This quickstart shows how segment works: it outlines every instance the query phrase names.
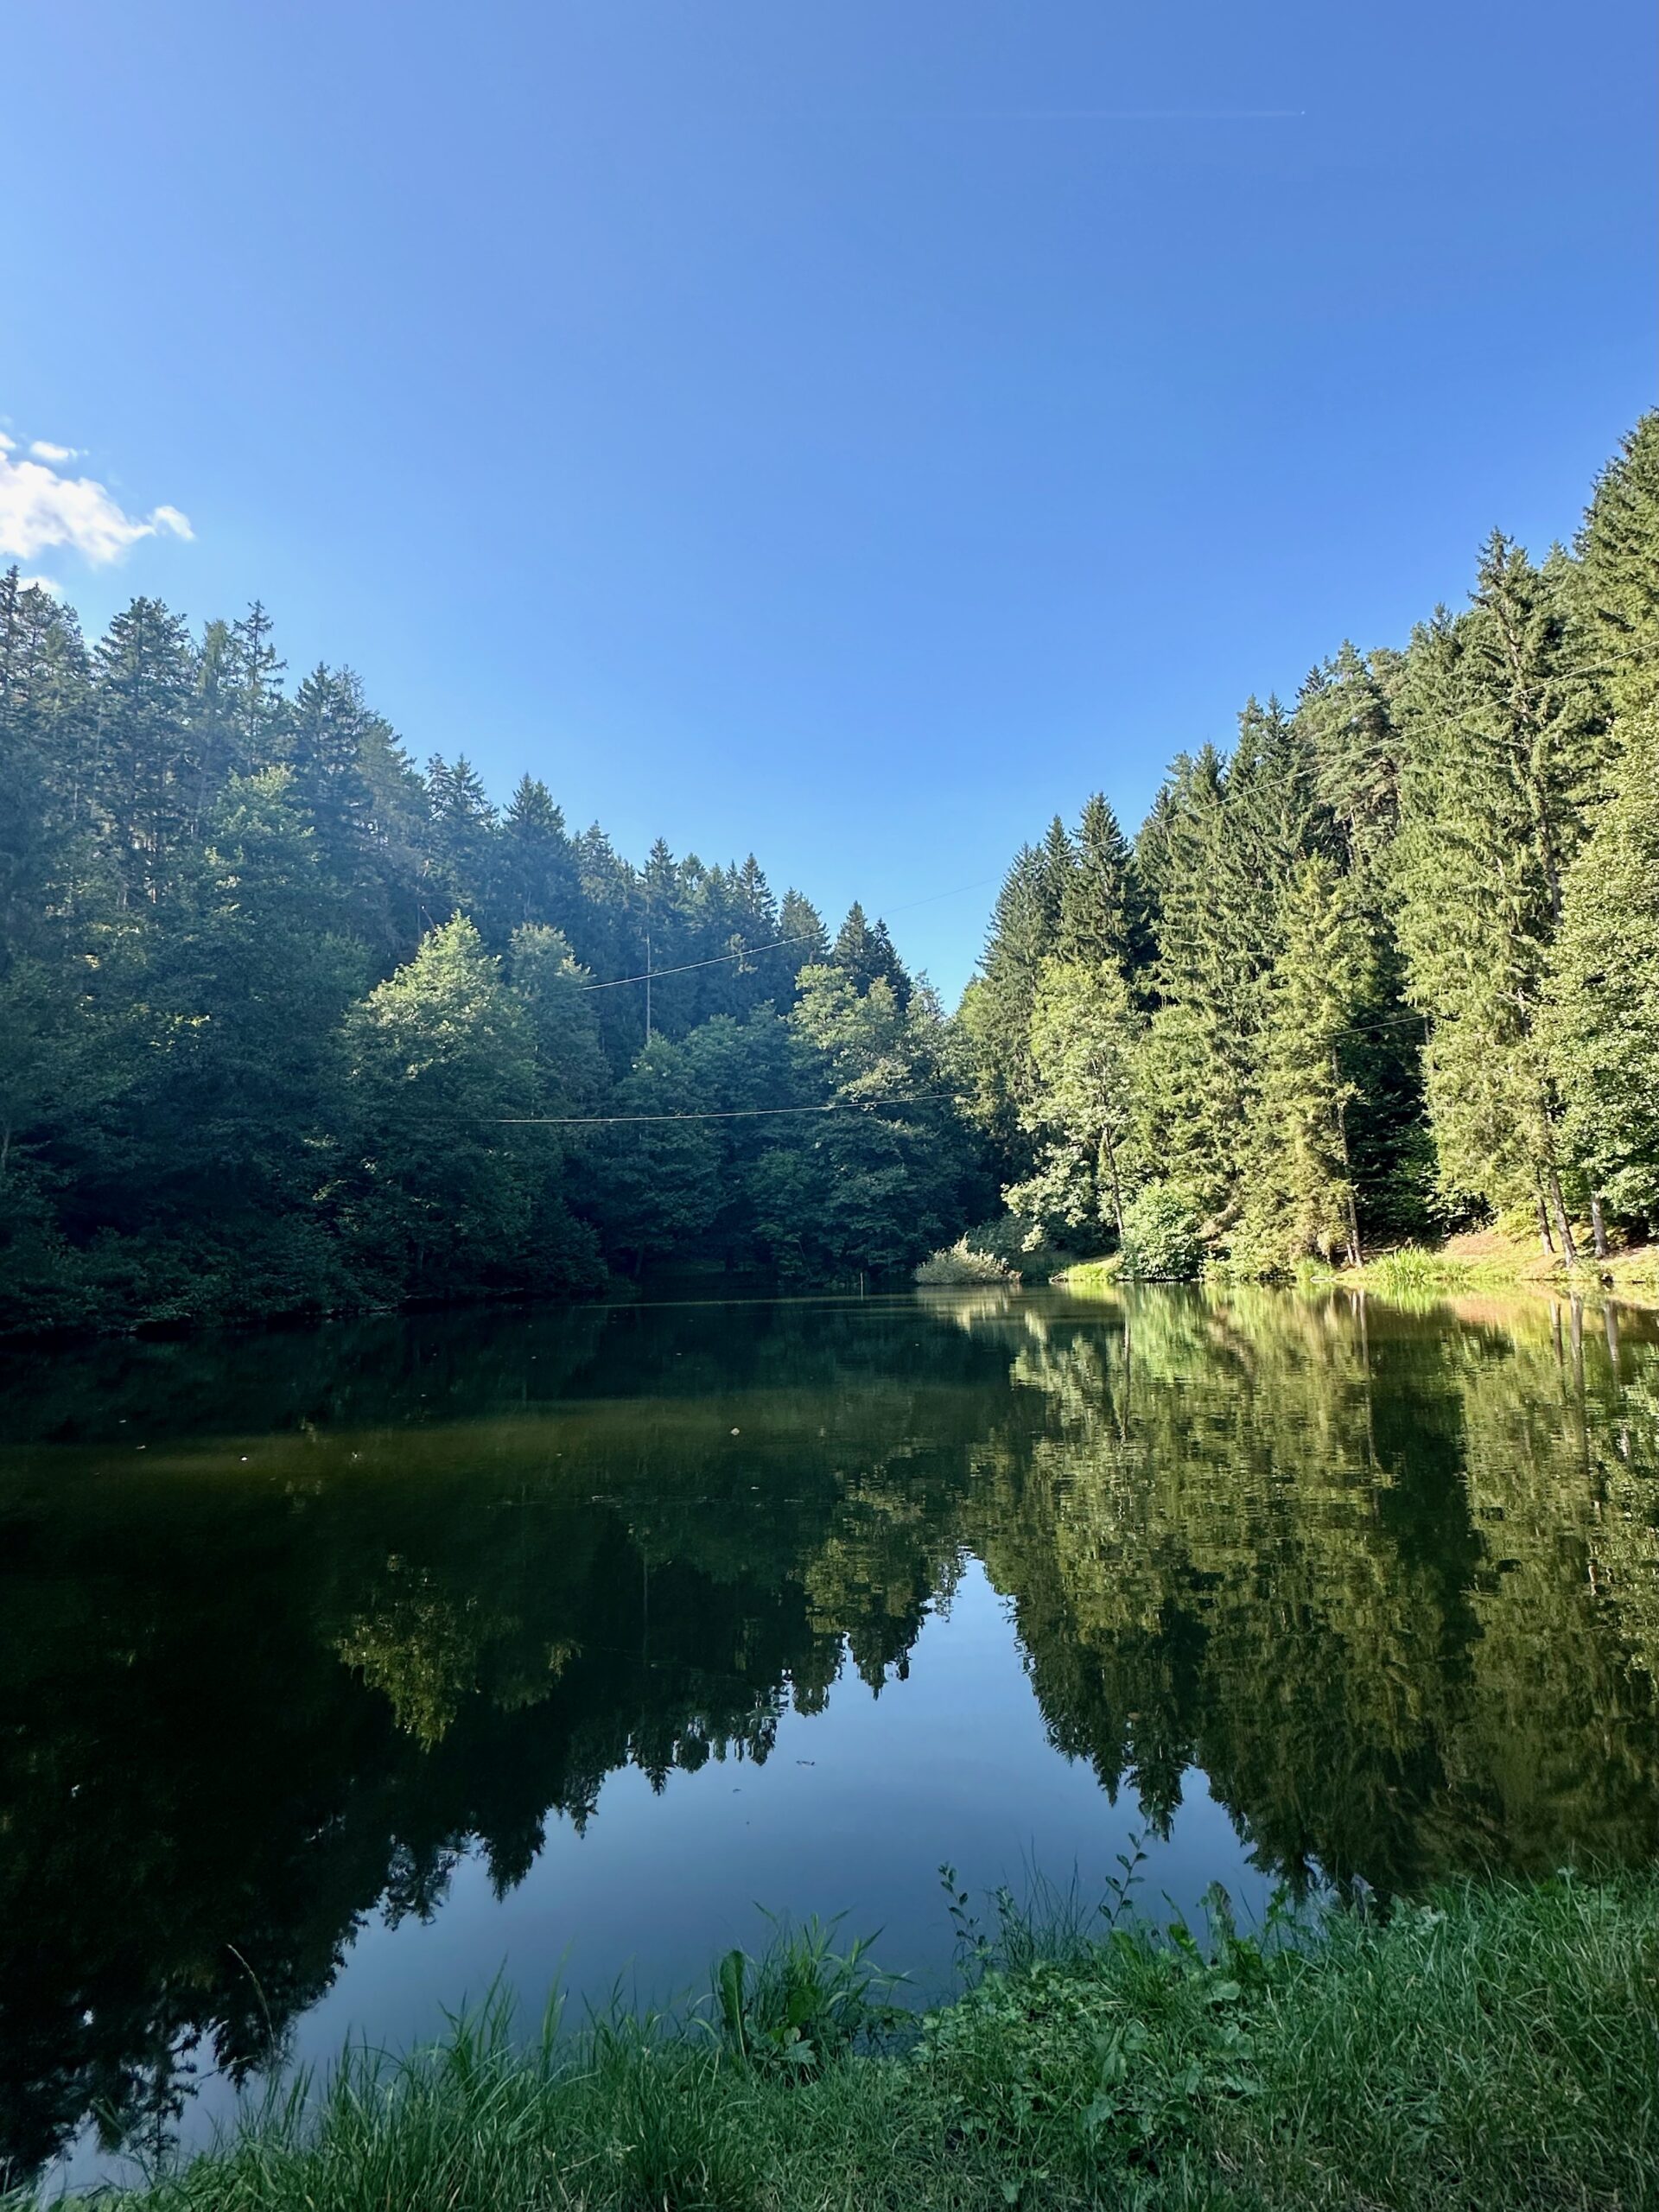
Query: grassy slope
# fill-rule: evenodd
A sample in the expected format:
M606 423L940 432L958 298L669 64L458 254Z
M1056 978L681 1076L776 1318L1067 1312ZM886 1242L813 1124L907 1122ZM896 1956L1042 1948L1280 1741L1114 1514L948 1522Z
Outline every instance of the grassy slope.
M846 2044L861 2005L855 1977L760 1978L701 2031L612 2024L524 2052L498 2023L461 2026L445 2047L397 2065L349 2060L310 2111L274 2111L238 2139L120 2204L127 2212L500 2212L554 2208L804 2212L1030 2206L1458 2208L1643 2207L1659 2203L1659 1878L1454 1891L1380 1923L1338 1916L1312 1947L1276 1948L1223 1936L1209 1948L1139 1931L982 1952L972 1988L881 2056Z
M1586 1250L1575 1268L1541 1254L1535 1245L1487 1231L1453 1237L1438 1248L1408 1246L1381 1254L1361 1267L1326 1268L1310 1264L1299 1279L1306 1287L1360 1287L1386 1295L1445 1296L1487 1291L1551 1294L1613 1300L1659 1307L1659 1248L1646 1245L1598 1262ZM1113 1256L1072 1266L1052 1279L1058 1285L1081 1294L1117 1287L1119 1262Z

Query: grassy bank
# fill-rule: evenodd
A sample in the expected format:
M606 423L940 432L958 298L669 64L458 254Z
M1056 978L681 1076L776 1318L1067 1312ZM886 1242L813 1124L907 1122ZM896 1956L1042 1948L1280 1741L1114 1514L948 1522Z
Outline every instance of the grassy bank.
M688 2026L607 2022L524 2049L499 2012L456 2026L444 2046L397 2063L354 2053L319 2088L296 2092L212 2153L118 2201L124 2212L812 2212L1092 2205L1164 2207L1637 2208L1659 2202L1659 1878L1595 1885L1563 1878L1536 1887L1456 1890L1381 1922L1344 1915L1289 1941L1238 1939L1224 1925L1204 1944L1140 1928L1042 1929L1009 1910L986 1942L963 1921L964 1992L950 2006L900 2022L861 1957L835 1958L823 1936L798 1937L760 1963L724 1961L709 2003Z
M1382 1253L1358 1267L1325 1268L1310 1263L1296 1280L1307 1288L1361 1288L1394 1298L1447 1298L1485 1293L1546 1294L1615 1300L1641 1306L1659 1306L1659 1248L1647 1245L1600 1260L1583 1255L1573 1268L1539 1251L1537 1246L1489 1231L1453 1237L1439 1247L1406 1246ZM1115 1255L1073 1265L1052 1278L1056 1285L1082 1294L1120 1288L1123 1281L1119 1258ZM1216 1270L1225 1280L1230 1273L1224 1264Z
M1597 1260L1587 1250L1573 1267L1528 1244L1490 1232L1452 1239L1438 1249L1408 1247L1382 1254L1360 1268L1338 1270L1320 1280L1374 1289L1384 1294L1456 1294L1493 1291L1547 1292L1557 1294L1616 1298L1641 1305L1659 1302L1659 1253L1649 1245Z
M1052 1281L1055 1286L1081 1294L1117 1288L1121 1281L1121 1264L1116 1255L1102 1259L1075 1263L1052 1276Z

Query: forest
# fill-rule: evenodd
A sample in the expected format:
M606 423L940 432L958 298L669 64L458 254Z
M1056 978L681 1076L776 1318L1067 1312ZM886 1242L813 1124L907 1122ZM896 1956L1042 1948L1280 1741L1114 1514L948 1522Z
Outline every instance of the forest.
M463 753L417 767L349 669L290 677L263 606L196 633L159 601L137 598L90 646L68 607L12 569L0 587L0 1330L167 1323L522 1293L577 1293L664 1264L753 1269L815 1282L904 1272L959 1237L993 1269L1039 1271L1058 1255L1120 1251L1129 1274L1272 1275L1482 1223L1521 1227L1567 1262L1647 1237L1659 1207L1659 416L1648 416L1600 475L1575 543L1537 559L1494 532L1463 607L1433 611L1402 646L1339 646L1285 706L1249 702L1233 747L1180 754L1133 839L1101 796L1014 859L975 978L951 1015L856 904L833 938L804 893L774 895L757 861L710 865L658 842L636 866L596 827L572 832L547 782L527 775L499 807Z
M1177 759L1132 843L1103 798L1018 855L1001 892L985 955L958 1017L981 1122L998 1141L1009 1208L1025 1230L1100 1251L1121 1245L1128 1272L1180 1276L1214 1262L1255 1277L1489 1223L1531 1235L1567 1263L1648 1236L1659 1210L1659 416L1646 416L1598 480L1574 549L1554 548L1541 563L1496 531L1482 550L1466 607L1433 611L1402 649L1341 646L1305 681L1293 708L1249 702L1230 753L1206 747Z
M165 606L136 599L89 651L71 611L12 572L0 582L1 918L0 1328L178 1321L524 1292L575 1293L667 1258L824 1278L905 1268L996 1198L980 1135L955 1102L949 1030L934 995L905 971L885 927L855 906L833 939L804 896L775 897L756 861L712 868L658 843L637 868L595 828L572 835L545 784L526 776L499 810L464 756L416 768L351 671L318 667L290 687L264 607L194 636Z

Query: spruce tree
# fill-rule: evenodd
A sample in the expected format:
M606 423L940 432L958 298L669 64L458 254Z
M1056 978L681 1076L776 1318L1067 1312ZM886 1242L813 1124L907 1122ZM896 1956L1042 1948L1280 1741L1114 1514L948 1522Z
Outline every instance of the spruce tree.
M908 1004L912 983L894 948L884 921L868 922L861 905L855 901L843 921L830 955L831 963L849 973L860 991L867 991L877 980L888 983L901 1013Z
M1096 792L1085 803L1071 846L1073 862L1062 889L1055 932L1055 950L1060 959L1093 968L1109 962L1128 979L1139 977L1150 967L1154 948L1146 896L1134 853L1107 798Z
M1398 823L1402 741L1392 706L1403 670L1401 656L1382 652L1364 656L1345 640L1336 655L1310 673L1298 697L1294 723L1313 754L1316 794L1338 828L1350 868L1363 868L1375 862L1390 842Z
M1586 618L1586 651L1604 675L1611 706L1619 715L1632 715L1659 696L1659 410L1645 414L1598 481L1579 540L1580 567L1577 595Z
M819 911L798 889L787 889L779 908L779 935L786 941L781 951L788 964L792 982L804 968L822 964L829 958L829 938Z
M185 625L158 601L140 597L117 615L95 652L92 707L96 728L92 803L111 825L112 849L128 896L153 901L159 894L168 857L194 817L200 780L193 723L194 652Z
M1561 928L1551 957L1545 1030L1552 1071L1561 1099L1564 1141L1592 1195L1603 1195L1613 1213L1637 1224L1659 1224L1659 704L1630 717L1614 773L1613 791L1566 875Z
M1252 1113L1245 1200L1232 1255L1259 1270L1277 1271L1314 1254L1329 1261L1343 1247L1356 1263L1363 1255L1348 1122L1360 1091L1351 1075L1351 1043L1368 1008L1372 968L1370 935L1348 880L1328 857L1314 855L1298 863L1281 898L1281 950L1267 982L1261 1063Z
M1457 620L1443 614L1414 639L1402 701L1408 741L1400 836L1392 870L1412 1002L1433 1021L1426 1062L1427 1092L1444 1186L1452 1200L1505 1208L1535 1204L1567 1256L1575 1249L1561 1186L1555 1102L1537 1027L1552 942L1561 916L1563 877L1581 840L1606 749L1602 711L1562 574L1537 568L1497 532L1483 551L1472 607Z

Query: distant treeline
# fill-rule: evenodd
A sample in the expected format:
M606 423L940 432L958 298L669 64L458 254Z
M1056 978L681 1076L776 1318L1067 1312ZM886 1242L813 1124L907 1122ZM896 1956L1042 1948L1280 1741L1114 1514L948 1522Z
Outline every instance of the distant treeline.
M757 861L713 868L656 844L642 869L621 859L599 828L572 836L545 784L526 776L499 813L464 756L417 770L350 671L320 667L290 686L263 607L194 636L162 604L137 598L89 649L72 611L11 570L0 595L0 1328L230 1316L480 1293L579 1289L669 1254L822 1277L906 1267L996 1198L982 1137L952 1103L945 1024L932 994L907 975L884 927L855 906L832 944L815 908L793 890L776 900Z
M1008 1205L1022 1231L1102 1249L1122 1242L1141 1272L1185 1273L1213 1258L1258 1274L1402 1238L1498 1219L1569 1260L1619 1234L1650 1235L1659 1205L1659 418L1649 414L1600 477L1573 551L1555 547L1540 564L1499 533L1484 546L1467 607L1434 612L1402 651L1341 649L1307 678L1293 709L1249 702L1233 750L1179 755L1133 844L1102 798L1016 857L999 898L986 952L958 1017L984 1122L1005 1161Z
M1495 533L1463 612L1436 611L1402 650L1340 648L1286 709L1249 702L1233 752L1182 754L1133 842L1103 797L1017 856L999 897L983 960L952 1020L856 905L834 940L798 892L775 899L756 861L712 868L658 843L636 868L595 828L573 836L545 783L526 777L499 812L465 756L416 767L350 671L320 667L290 687L263 607L195 636L158 601L137 599L88 649L71 610L10 571L0 595L0 1328L238 1315L493 1292L576 1290L664 1259L753 1266L814 1280L902 1269L1007 1202L974 1236L997 1251L1126 1249L1141 1272L1184 1274L1214 1258L1256 1274L1478 1221L1526 1222L1561 1256L1651 1229L1659 1203L1659 419L1648 416L1601 476L1576 545L1538 563Z

